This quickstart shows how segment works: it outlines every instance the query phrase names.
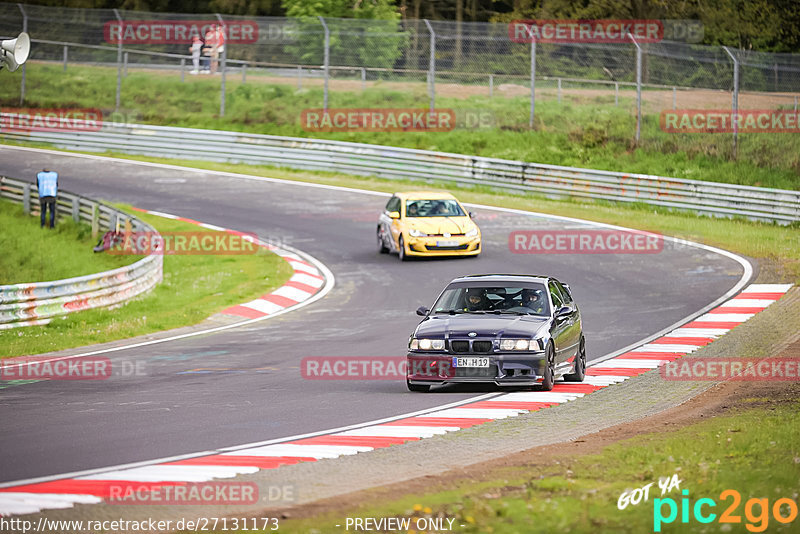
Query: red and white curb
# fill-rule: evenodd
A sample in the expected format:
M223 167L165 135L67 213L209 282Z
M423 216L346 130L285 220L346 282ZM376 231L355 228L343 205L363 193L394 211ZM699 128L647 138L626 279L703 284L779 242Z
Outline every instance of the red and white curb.
M778 300L791 288L792 284L752 284L732 299L660 337L617 356L588 366L584 383L557 383L552 391L515 392L489 396L464 404L447 406L345 429L319 433L315 435L215 451L153 464L98 470L85 475L0 488L0 515L30 514L46 509L69 508L76 504L100 503L109 498L111 490L128 487L135 491L236 477L282 466L350 455L443 434L567 402L657 368L707 345Z
M281 287L257 299L227 308L220 313L251 319L261 318L275 314L309 299L321 291L326 281L326 277L314 264L305 260L296 252L258 240L249 234L158 211L146 210L135 207L131 209L139 212L180 221L196 225L209 230L223 232L239 236L276 254L289 263L294 272L290 279Z

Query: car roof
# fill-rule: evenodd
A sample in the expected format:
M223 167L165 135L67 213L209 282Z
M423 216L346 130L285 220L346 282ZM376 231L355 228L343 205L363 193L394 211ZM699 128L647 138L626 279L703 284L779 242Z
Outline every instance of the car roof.
M411 191L407 192L398 192L393 195L407 200L410 199L456 199L453 195L447 192L431 191Z
M553 277L542 275L514 274L480 274L478 275L469 275L460 277L452 280L451 283L460 282L478 281L497 282L534 282L545 283Z

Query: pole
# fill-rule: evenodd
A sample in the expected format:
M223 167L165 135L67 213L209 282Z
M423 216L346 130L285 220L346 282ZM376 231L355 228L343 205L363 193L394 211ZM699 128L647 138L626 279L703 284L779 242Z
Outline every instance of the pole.
M20 104L21 106L24 102L26 94L26 68L27 64L25 62L22 66L22 70L21 83ZM23 32L28 32L28 19L26 11L23 5L19 2L18 6L23 18Z
M245 84L246 82L247 68L247 63L242 63L242 84Z
M617 82L614 83L615 87L615 106L618 106L619 96L619 83Z
M536 41L532 37L531 41L530 70L530 102L529 125L531 129L534 127L535 111L535 85L536 63Z
M636 47L636 76L637 98L637 117L635 137L635 144L638 146L640 140L641 128L641 86L642 64L642 54L641 47L632 34L628 32L628 36Z
M362 93L365 89L366 85L366 71L364 67L361 67L361 89Z
M558 78L558 98L557 100L559 104L562 102L562 79L560 78Z
M327 24L322 16L318 16L319 19L323 27L324 31L324 89L323 112L327 113L329 98L329 83L330 39L330 32Z
M493 97L493 92L494 78L493 74L489 74L489 96L490 98Z
M302 66L298 64L297 69L297 86L298 90L302 89Z
M63 48L63 71L66 72L68 63L68 45L64 45Z
M429 20L423 19L430 34L428 83L430 106L430 110L432 113L435 109L435 61L436 39L436 35Z
M676 110L677 108L677 96L676 87L673 87L673 110Z
M733 158L737 159L738 131L739 122L738 117L738 102L739 80L739 61L727 46L723 46L723 48L730 57L733 62L734 69L733 74L732 112L733 136Z
M128 72L128 62L129 54L128 52L124 52L123 57L123 78L127 78Z
M180 64L181 82L185 82L185 66L186 62L185 58L181 58Z
M118 44L117 59L118 70L115 103L115 111L119 111L121 99L122 68L122 48L123 40L121 37L123 34L123 20L116 8L112 10L120 26L120 38Z

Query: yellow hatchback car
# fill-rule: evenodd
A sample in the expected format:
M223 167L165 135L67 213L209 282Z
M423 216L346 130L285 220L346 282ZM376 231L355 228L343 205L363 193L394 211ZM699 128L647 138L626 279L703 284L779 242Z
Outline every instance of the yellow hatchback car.
M466 211L455 197L447 193L421 191L413 192L395 193L388 202L378 221L377 230L377 243L381 253L397 252L401 261L413 256L477 256L481 251L481 233L476 223L472 220L473 214Z

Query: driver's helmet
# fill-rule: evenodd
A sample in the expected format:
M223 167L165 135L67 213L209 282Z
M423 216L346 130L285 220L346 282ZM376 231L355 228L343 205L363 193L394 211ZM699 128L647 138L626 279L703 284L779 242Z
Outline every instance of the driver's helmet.
M465 301L465 306L469 311L485 310L488 306L488 299L486 296L486 290L483 288L469 288L466 290Z
M521 292L522 305L532 309L542 309L544 306L544 294L542 290L536 289L523 289L522 294Z
M410 204L407 209L407 214L410 216L416 216L418 213L419 208L418 207L417 203L415 202Z

